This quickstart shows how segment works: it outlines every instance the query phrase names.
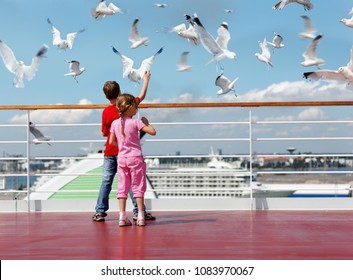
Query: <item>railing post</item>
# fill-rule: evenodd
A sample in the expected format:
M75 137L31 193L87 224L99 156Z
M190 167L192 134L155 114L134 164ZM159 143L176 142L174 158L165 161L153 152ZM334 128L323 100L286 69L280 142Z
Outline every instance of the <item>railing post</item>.
M252 112L250 107L249 112L249 163L250 181L249 179L250 185L250 210L254 209L253 208L253 187L252 189L253 183L252 185L253 179L253 174L252 167L253 163L252 158Z
M30 196L30 133L29 128L30 116L30 112L31 111L27 110L27 141L26 145L27 157L27 183L26 181L27 189L27 198L28 196L27 204L28 202L27 209L27 210L29 214L31 210L30 207L30 201L31 203Z

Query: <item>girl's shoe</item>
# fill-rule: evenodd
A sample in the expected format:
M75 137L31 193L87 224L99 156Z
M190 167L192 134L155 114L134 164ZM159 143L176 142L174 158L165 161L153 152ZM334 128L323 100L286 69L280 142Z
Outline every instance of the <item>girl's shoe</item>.
M119 220L119 227L127 226L131 226L132 225L131 221L127 218L123 219L125 220Z
M151 213L147 212L145 212L145 220L147 221L156 220L156 216L155 218ZM137 221L138 217L136 216L139 214L136 214L138 213L134 214L133 220L136 221Z
M138 219L136 223L137 226L145 226L145 220L143 219Z

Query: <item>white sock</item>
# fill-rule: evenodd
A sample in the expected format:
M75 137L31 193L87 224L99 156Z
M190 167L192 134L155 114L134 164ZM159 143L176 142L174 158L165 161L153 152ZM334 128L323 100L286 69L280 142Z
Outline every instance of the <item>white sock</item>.
M126 218L126 212L125 211L121 211L120 214L119 220L120 219L121 220L125 220Z
M145 219L145 215L144 211L138 211L138 219L140 220L144 220Z

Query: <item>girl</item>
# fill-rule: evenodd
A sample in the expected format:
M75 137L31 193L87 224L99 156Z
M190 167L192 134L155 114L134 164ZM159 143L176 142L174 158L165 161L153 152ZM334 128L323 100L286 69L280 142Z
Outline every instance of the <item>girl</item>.
M117 197L119 201L120 214L119 219L119 226L129 226L133 224L130 221L126 216L126 201L130 187L130 185L137 203L138 209L137 226L145 226L144 203L144 194L146 190L146 166L143 157L139 137L139 131L142 131L151 135L156 135L156 131L149 123L145 116L140 119L131 119L137 112L138 103L136 101L134 96L125 93L119 96L117 100L117 109L120 115L120 119L113 121L109 141L110 145L118 145L119 149L118 164L118 188Z

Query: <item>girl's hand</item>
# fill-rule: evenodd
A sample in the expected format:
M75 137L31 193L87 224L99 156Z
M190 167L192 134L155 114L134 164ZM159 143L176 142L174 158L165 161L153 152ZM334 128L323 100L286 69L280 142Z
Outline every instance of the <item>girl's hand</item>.
M147 118L143 117L142 116L141 120L145 125L149 125L149 122Z

